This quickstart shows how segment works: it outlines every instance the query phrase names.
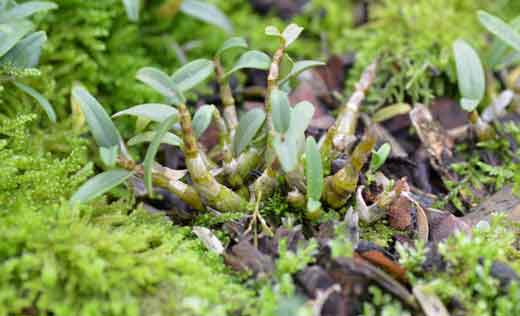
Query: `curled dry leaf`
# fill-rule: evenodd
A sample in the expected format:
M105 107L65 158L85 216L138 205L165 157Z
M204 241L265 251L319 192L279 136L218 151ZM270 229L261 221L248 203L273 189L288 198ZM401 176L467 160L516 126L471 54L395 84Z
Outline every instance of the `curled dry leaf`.
M438 122L434 120L432 115L428 108L421 104L417 104L410 113L410 118L412 123L416 130L418 135L428 154L430 162L437 172L441 175L451 180L455 180L454 175L449 171L448 166L453 155L452 150L454 146L454 143L452 139L444 130Z
M208 250L220 255L224 253L225 248L224 247L218 238L208 229L204 227L195 226L192 230L195 235L201 240Z
M450 316L446 308L440 299L432 292L427 290L425 286L421 285L413 286L413 293L417 299L425 315L426 316Z

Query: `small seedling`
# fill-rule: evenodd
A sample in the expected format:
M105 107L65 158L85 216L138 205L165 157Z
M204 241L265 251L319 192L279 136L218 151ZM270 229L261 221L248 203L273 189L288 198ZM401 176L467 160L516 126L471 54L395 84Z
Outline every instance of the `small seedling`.
M380 146L378 150L372 152L371 160L369 164L369 168L366 174L367 182L371 184L374 180L375 174L382 166L385 163L391 152L391 148L390 144L386 143L384 143L384 144Z

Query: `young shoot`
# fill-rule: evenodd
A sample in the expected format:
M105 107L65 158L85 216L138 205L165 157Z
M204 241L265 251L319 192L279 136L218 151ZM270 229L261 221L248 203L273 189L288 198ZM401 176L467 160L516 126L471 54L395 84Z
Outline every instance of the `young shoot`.
M494 137L495 133L494 129L489 123L482 120L477 110L477 108L481 103L484 98L486 87L484 70L480 59L476 51L466 42L462 40L458 40L454 42L453 47L456 65L459 90L461 95L460 104L463 110L470 114L469 118L477 135L480 140L486 140Z

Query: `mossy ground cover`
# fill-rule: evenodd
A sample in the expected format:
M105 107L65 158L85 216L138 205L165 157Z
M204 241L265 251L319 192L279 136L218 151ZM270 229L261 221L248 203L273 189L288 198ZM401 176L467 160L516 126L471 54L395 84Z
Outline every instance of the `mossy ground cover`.
M81 184L105 167L98 157L81 116L71 103L71 88L79 82L96 96L111 115L132 105L158 101L159 95L134 78L141 67L154 66L170 73L187 60L211 56L229 35L181 13L169 18L158 18L157 11L163 0L147 1L138 23L129 22L121 0L87 1L55 0L59 9L36 15L33 20L38 29L46 30L48 38L37 69L14 75L42 92L55 107L59 120L55 126L47 122L30 97L5 87L0 92L0 206L0 315L309 315L314 305L306 303L296 273L321 263L323 254L316 238L292 251L279 244L271 278L256 278L231 271L223 257L208 251L188 226L173 222L161 213L153 214L125 188L119 188L85 205L70 205L68 200ZM380 69L375 83L368 96L366 112L372 113L382 106L398 102L429 102L439 96L458 97L451 45L458 38L467 39L484 56L487 51L488 37L479 24L475 12L482 8L509 20L520 14L520 6L514 1L380 1L370 5L369 18L359 26L353 11L360 8L356 1L314 1L307 4L291 19L306 28L305 34L288 51L293 57L326 59L332 54L355 53L355 62L345 83L345 95L350 95L363 69L378 56ZM499 261L520 274L516 228L499 218L489 227L479 227L470 234L456 234L437 246L444 266L436 270L423 269L428 245L416 245L416 250L400 250L400 263L408 270L409 286L426 285L456 315L514 315L519 313L520 291L516 282L504 286L492 266ZM520 180L516 152L509 150L509 142L503 140L459 147L459 152L474 159L455 166L455 171L469 181L451 186L454 212L469 209L460 198L476 183L491 193ZM268 24L282 29L287 23L274 11L262 16L243 0L214 1L233 23L237 34L245 36L253 48L269 52L276 48L276 42L267 40L263 31ZM289 206L281 191L264 203L260 212L271 224L293 229L296 224L303 224L306 236L313 236L312 226L300 209ZM357 312L368 315L413 315L416 311L382 288L372 283ZM387 250L394 248L397 231L382 220L362 228L359 237ZM241 213L230 213L219 217L208 212L190 223L210 227L225 244L234 244L233 235L221 225L238 222ZM341 230L336 230L330 246L340 256L352 256L352 246ZM474 154L478 150L487 150L499 158L500 166L486 167ZM125 138L136 129L132 120L124 119L117 122ZM347 210L327 212L319 223L342 220ZM518 124L501 126L501 133L518 140ZM211 95L213 90L208 86L188 96L194 104L198 95ZM470 199L478 204L481 197L476 194ZM238 82L246 82L246 76L239 75ZM143 157L140 149L132 149Z

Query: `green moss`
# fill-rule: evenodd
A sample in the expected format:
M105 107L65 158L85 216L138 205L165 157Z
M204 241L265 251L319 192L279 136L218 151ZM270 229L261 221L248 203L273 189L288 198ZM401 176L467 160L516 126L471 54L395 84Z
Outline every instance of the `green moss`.
M452 42L459 38L469 41L477 48L482 49L485 42L485 33L478 22L476 13L480 8L508 18L520 9L516 1L434 0L421 0L417 1L403 0L398 1L384 0L371 6L369 23L359 28L345 31L341 50L347 49L356 52L356 63L348 84L351 90L363 69L378 56L380 60L379 77L369 98L377 105L387 102L427 102L435 96L455 93L451 84L456 80L451 56Z
M26 115L13 119L0 121L0 157L2 161L0 168L0 201L2 208L0 212L0 251L0 315L14 315L32 309L43 315L228 315L237 310L243 310L249 303L253 293L239 284L239 280L226 269L221 257L207 252L200 242L191 235L189 228L175 227L160 215L152 216L142 209L132 210L132 200L122 200L109 204L103 198L80 208L71 208L65 200L93 172L86 162L85 141L69 136L69 145L74 148L66 155L41 151L41 137L33 139L27 132L27 126L36 116Z
M518 225L506 221L504 217L496 216L489 227L484 226L474 229L472 235L460 233L453 236L439 245L439 251L447 264L446 269L424 273L421 267L424 256L422 251L405 250L401 248L401 261L411 273L413 284L424 284L440 297L447 305L455 299L462 305L468 315L517 315L520 311L520 290L517 282L512 282L510 286L503 290L499 285L499 280L492 276L491 271L492 264L496 262L508 263L518 274L520 270L520 253L516 247Z
M374 223L368 224L360 221L360 239L366 240L374 243L382 247L388 247L394 235L401 233L399 231L391 228L386 220L383 219Z

